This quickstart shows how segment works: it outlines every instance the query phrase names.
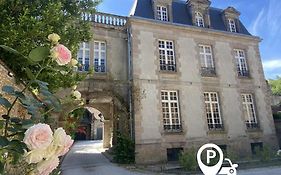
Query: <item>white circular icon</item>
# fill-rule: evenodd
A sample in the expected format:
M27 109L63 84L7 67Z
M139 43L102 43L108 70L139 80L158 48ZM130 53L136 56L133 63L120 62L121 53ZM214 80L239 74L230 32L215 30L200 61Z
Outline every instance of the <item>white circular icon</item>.
M197 161L201 170L202 171L204 175L216 175L220 169L222 165L224 157L223 154L222 150L216 145L211 143L203 145L198 151L197 154ZM208 166L203 163L201 159L201 155L202 153L206 148L207 152L206 150L207 155L206 156L207 160L207 164L209 164L211 160L212 159L217 158L215 157L219 156L219 160L216 165L212 166ZM212 149L207 149L207 148L211 148ZM219 155L216 154L218 153Z

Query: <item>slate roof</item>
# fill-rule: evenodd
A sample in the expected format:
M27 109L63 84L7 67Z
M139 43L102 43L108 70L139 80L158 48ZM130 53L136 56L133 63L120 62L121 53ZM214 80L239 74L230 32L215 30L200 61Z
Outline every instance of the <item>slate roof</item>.
M173 22L174 23L186 25L192 25L192 18L189 12L189 8L186 4L186 0L173 0L172 4ZM153 11L152 2L151 0L137 0L136 5L132 10L131 15L132 16L140 17L150 19L155 19ZM217 30L223 31L227 31L227 29L223 21L222 14L223 16L223 10L221 9L210 7L209 10L211 24L211 28ZM238 20L240 28L239 29L239 33L247 35L251 35L245 27L240 20Z

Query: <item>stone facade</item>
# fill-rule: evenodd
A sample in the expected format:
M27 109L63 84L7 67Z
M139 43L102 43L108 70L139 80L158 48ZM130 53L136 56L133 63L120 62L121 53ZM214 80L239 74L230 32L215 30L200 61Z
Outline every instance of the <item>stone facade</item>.
M11 86L12 86L17 90L19 91L23 89L23 85L16 83L16 82L13 76L14 76L11 70L7 67L6 67L4 63L0 60L0 94L1 94L8 99L11 104L15 98L5 95L6 94L2 92L2 87L6 85ZM24 109L17 103L16 104L14 108L13 108L11 112L11 116L18 116L24 118L29 117ZM0 106L0 115L6 114L7 112L7 111L4 107Z
M241 157L251 155L253 144L262 144L276 150L278 146L271 108L271 100L263 71L259 49L260 38L240 33L232 33L228 30L224 31L215 30L212 25L208 10L210 0L191 0L185 5L191 7L191 12L200 11L206 19L204 28L188 25L173 23L172 6L173 1L153 0L152 4L159 4L168 7L169 22L164 22L154 19L147 19L133 16L127 17L98 13L89 18L93 23L93 40L89 42L90 56L90 67L94 67L94 41L101 41L106 43L106 71L89 76L79 85L78 89L86 100L85 107L92 107L101 112L104 117L104 130L103 135L104 147L111 147L115 140L117 130L124 132L130 131L131 137L135 139L136 163L145 164L164 162L169 161L169 149L182 149L187 150L193 147L197 148L206 143L214 143L226 148L228 152L233 152ZM176 131L167 131L164 126L163 115L163 106L161 96L161 90L171 90L177 92L180 121L180 129ZM204 92L214 92L218 93L219 111L223 127L218 129L210 129L207 120L207 115L204 96ZM176 67L176 71L164 71L160 69L159 54L159 40L172 41ZM211 47L215 73L211 76L202 76L199 45L207 45ZM252 94L255 113L257 119L258 127L248 128L243 113L243 106L241 94ZM244 50L249 72L246 77L238 76L234 49ZM239 13L233 8L229 8L224 11L225 17L225 25L229 25L226 20L229 16L236 20L236 26L239 30ZM66 106L66 114L76 107ZM156 15L155 6L152 14ZM63 116L61 116L61 122L63 122ZM67 94L68 90L63 92Z
M219 31L215 30L164 22L136 17L129 18L129 25L131 30L132 50L133 84L141 90L145 95L139 100L134 100L134 113L136 152L136 163L147 164L165 162L168 160L168 149L175 148L189 149L193 147L197 148L206 143L214 143L226 148L228 152L233 152L242 157L248 156L252 154L252 148L251 144L261 144L277 150L278 146L274 124L271 109L270 96L264 75L259 50L259 46L260 38L241 34ZM182 128L179 132L167 132L164 128L162 107L161 100L161 90L172 90L178 92L179 111ZM223 129L219 130L212 130L208 128L204 98L204 92L217 92L219 97L220 111L223 125ZM169 40L174 42L174 53L177 71L173 72L161 71L159 61L159 49L158 40ZM205 77L201 75L200 58L198 44L211 45L216 72L215 76ZM259 125L259 127L252 129L246 127L241 96L243 93L252 94L254 102L256 115ZM250 76L244 77L238 77L234 49L240 49L245 51ZM225 13L231 13L231 9L227 9Z

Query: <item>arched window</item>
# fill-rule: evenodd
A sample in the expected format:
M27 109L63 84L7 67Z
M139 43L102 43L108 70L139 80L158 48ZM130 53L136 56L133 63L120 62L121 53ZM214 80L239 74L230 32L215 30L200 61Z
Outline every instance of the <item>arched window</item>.
M200 27L204 27L204 20L202 14L198 12L195 12L195 17L196 25Z

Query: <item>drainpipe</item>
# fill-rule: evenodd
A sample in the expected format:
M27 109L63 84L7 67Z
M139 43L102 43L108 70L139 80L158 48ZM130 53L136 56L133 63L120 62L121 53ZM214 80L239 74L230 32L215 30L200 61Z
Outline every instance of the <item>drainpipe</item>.
M131 48L131 28L128 23L128 20L127 23L127 35L128 59L128 78L129 88L128 92L129 98L129 118L130 132L130 136L133 141L135 139L134 134L134 126L133 103L132 85L133 85L132 71L133 69L131 55L132 54L131 51L132 51Z

